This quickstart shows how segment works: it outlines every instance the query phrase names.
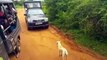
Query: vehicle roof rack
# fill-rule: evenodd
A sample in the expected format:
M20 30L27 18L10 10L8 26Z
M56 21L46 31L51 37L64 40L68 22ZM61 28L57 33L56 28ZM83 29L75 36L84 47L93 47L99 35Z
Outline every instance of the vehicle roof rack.
M24 0L27 1L41 1L41 2L45 0Z
M24 1L24 3L41 3L41 1Z
M10 3L14 1L11 0L0 0L0 3Z
M36 8L42 8L41 5L41 1L24 1L24 8L31 9ZM37 6L31 7L26 7L25 4L27 3L40 3L40 6L38 7Z

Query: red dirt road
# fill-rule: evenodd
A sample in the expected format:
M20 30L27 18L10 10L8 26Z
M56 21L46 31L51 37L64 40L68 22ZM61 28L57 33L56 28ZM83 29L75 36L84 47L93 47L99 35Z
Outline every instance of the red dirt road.
M81 50L80 52L80 48L76 48L78 47L74 45L76 44L72 42L72 39L70 43L69 40L62 35L58 34L58 32L54 29L51 27L48 29L37 31L38 30L34 31L29 31L27 30L25 21L24 16L24 10L22 9L18 9L18 14L22 30L21 31L21 52L19 58L17 59L15 57L11 57L11 60L57 60L61 60L61 58L60 56L59 58L58 51L56 43L57 40L60 40L62 44L68 51L69 55L68 54L68 59L66 60L104 60L103 58L97 55L82 49Z

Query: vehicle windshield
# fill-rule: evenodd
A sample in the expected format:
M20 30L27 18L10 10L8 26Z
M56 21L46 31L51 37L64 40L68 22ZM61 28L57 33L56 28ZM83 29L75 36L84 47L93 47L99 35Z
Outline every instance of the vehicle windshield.
M44 15L43 11L40 9L29 9L28 11L28 15L32 16L39 15Z
M40 3L25 3L25 7L28 8L38 8L36 7L40 8L40 6L41 8Z

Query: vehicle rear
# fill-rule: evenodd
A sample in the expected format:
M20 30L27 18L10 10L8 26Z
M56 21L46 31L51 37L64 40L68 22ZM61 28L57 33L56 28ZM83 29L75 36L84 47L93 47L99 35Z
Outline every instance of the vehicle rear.
M25 18L27 25L28 30L35 28L48 28L49 27L48 18L47 18L42 10L41 1L26 1L25 3L24 1L25 14Z

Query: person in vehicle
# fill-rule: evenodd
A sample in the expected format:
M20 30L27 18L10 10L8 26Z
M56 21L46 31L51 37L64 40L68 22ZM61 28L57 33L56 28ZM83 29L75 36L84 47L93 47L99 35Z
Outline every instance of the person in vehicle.
M4 23L5 18L3 10L2 12L2 7L0 7L0 25L2 25L4 29L5 21Z
M1 6L0 8L0 28L1 26L2 30L5 30L8 26L8 22L7 21L3 10ZM5 34L8 34L8 31L6 31L7 33Z
M0 18L3 18L4 13L3 12L0 7Z
M9 11L10 15L9 19L10 25L10 29L9 27L10 34L16 27L16 13L17 13L13 6L12 5L8 5L9 8L7 8L11 11Z
M13 15L17 15L15 14L17 13L15 9L12 5L9 5L10 11Z
M0 24L2 25L3 29L9 28L6 30L6 35L10 34L15 28L15 24L14 20L13 22L14 18L11 12L10 13L11 9L7 6L9 5L5 5L3 6L4 8L4 12L2 8L0 8ZM6 15L4 13L5 11Z

